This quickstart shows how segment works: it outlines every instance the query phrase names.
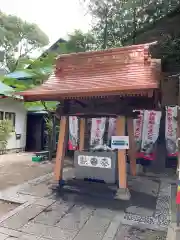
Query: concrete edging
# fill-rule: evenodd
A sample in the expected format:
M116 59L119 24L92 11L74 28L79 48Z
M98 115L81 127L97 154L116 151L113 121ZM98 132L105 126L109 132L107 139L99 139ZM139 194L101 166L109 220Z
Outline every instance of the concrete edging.
M177 235L177 230L179 230L177 226L176 227L176 223L171 223L168 228L167 235L167 236L166 240L178 240Z

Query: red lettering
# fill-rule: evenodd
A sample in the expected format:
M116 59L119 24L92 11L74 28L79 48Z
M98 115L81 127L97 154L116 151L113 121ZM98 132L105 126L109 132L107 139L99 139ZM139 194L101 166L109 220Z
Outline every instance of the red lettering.
M153 126L155 123L155 119L156 113L152 111L151 111L149 116L148 129L148 139L151 140L153 139Z
M168 135L171 136L173 135L173 131L172 122L173 118L172 113L172 109L170 108L168 108L167 115L167 120L168 122L167 123L168 127L167 132L168 130Z

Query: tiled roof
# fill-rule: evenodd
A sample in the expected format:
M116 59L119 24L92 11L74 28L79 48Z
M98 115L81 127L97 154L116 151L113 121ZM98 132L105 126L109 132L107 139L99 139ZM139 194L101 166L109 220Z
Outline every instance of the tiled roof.
M15 71L11 73L9 73L6 75L5 76L6 78L10 78L20 80L27 80L31 79L35 77L35 74L31 71L27 71L25 68L25 71ZM53 68L52 67L50 68L51 67L47 67L42 69L40 67L39 72L39 73L46 74L51 74L53 72Z
M157 62L150 58L148 53L149 45L136 45L120 48L99 51L61 55L57 60L55 72L44 84L33 89L25 91L20 94L24 96L25 100L58 100L66 98L74 98L92 96L117 95L134 95L138 94L142 95L152 93L153 90L158 88L159 74L159 68L157 68Z
M18 99L23 99L22 96L12 94L14 93L14 89L5 84L0 81L0 93L1 97L0 98L1 100L3 95L4 97L2 98L7 97L12 97Z
M5 84L1 82L0 83L0 94L4 94L2 95L9 93L14 92L14 89Z

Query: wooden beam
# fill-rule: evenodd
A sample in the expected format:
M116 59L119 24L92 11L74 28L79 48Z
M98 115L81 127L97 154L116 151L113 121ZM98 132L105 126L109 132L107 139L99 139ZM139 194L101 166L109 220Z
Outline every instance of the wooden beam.
M147 109L154 109L153 100L154 99L142 98L122 98L122 99L115 97L117 98L109 98L105 99L101 98L97 99L86 99L81 101L69 100L64 100L64 102L59 105L56 111L59 116L77 116L86 118L101 117L112 117L123 116L135 118L137 117L137 112L133 112L134 109L140 109L144 108L143 105Z
M80 127L79 142L79 151L83 151L84 150L85 138L85 119L81 118L80 121Z
M118 168L119 184L119 188L127 189L127 179L126 162L126 151L124 150L118 150ZM125 118L124 116L120 116L117 118L116 125L116 132L117 136L124 136L125 134Z
M58 181L62 180L63 166L64 162L65 150L66 142L67 144L66 138L68 134L68 124L67 117L62 116L60 122L60 128L58 142L56 157L55 167L54 171L55 175L55 179Z
M132 175L135 176L136 176L136 149L134 137L134 132L133 119L129 118L127 120L127 127L129 138L129 147L130 147L128 151L128 154L130 162L130 170Z

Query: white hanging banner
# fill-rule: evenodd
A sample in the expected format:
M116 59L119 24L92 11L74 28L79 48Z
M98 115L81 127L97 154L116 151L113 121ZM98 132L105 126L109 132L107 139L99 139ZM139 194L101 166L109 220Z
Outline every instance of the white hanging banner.
M71 150L76 150L78 146L78 118L75 116L70 116L69 119L69 134L68 149Z
M116 118L109 118L108 134L108 143L111 141L111 137L114 136L116 136Z
M143 128L142 137L141 150L140 157L150 160L154 160L155 158L155 152L156 142L158 138L159 134L160 123L161 117L161 112L159 111L151 111L145 110L144 115Z
M144 117L144 110L137 110L141 113L138 116L138 118L133 120L134 130L134 135L136 146L136 150L138 156L139 153L141 148L142 136L143 125Z
M176 106L172 107L166 107L166 116L165 131L166 147L167 151L167 155L170 157L177 156L178 154L178 149L176 145L177 139L177 113L178 107Z
M91 130L90 145L94 147L99 145L103 145L103 138L105 131L106 122L106 118L93 118L92 121Z

